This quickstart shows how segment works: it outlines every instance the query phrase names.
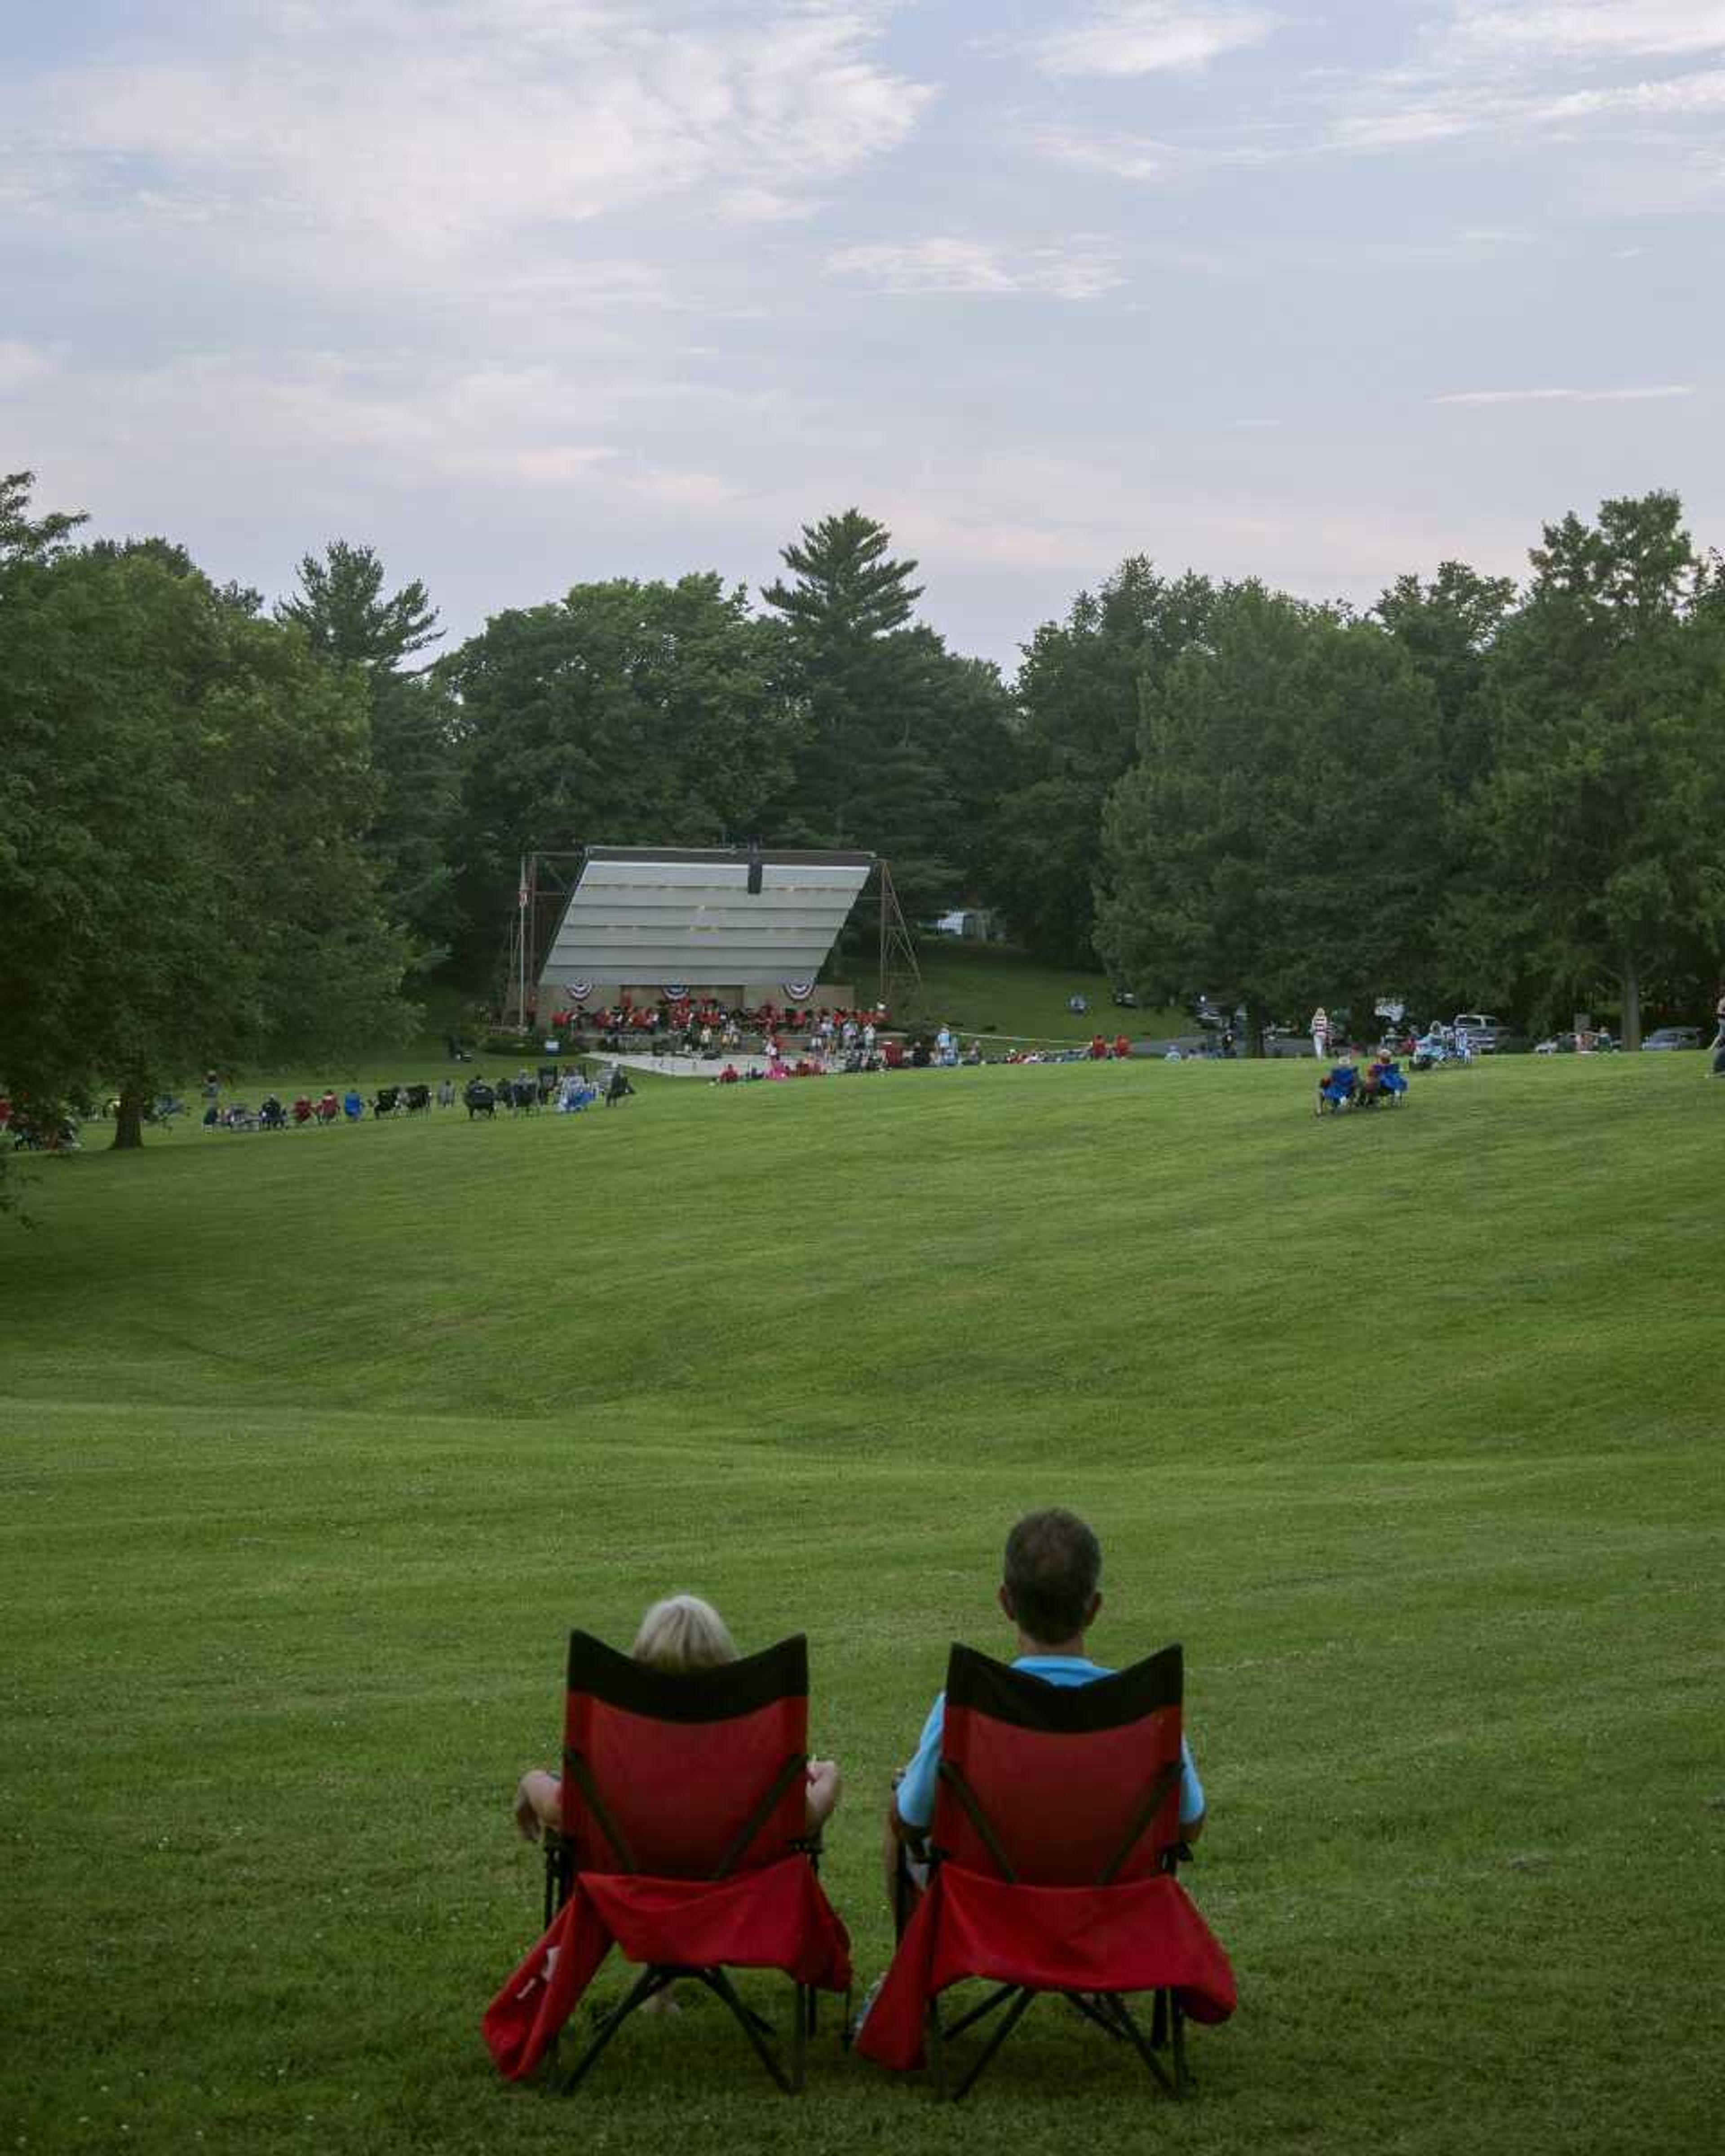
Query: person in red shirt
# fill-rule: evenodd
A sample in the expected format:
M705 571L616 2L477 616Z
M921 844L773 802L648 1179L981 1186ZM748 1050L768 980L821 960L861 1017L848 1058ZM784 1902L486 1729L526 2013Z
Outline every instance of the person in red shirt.
M1113 1053L1116 1060L1127 1060L1130 1055L1130 1042L1123 1033L1117 1036L1113 1047Z
M1089 1054L1091 1060L1105 1060L1109 1051L1104 1037L1099 1033L1093 1036L1090 1045Z

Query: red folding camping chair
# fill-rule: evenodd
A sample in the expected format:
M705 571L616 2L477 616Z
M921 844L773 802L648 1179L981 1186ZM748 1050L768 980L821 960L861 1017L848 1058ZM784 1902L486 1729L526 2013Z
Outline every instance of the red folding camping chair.
M946 2048L952 2040L999 2015L987 2043L951 2093L965 2096L1039 1995L1054 1992L1106 2034L1131 2044L1158 2082L1177 2098L1187 2091L1184 2020L1222 2021L1235 2010L1235 1984L1228 1958L1174 1876L1186 1849L1180 1838L1182 1655L1175 1645L1120 1674L1064 1688L955 1645L949 1661L936 1810L927 1839L929 1883L906 1925L890 1970L857 2035L856 2049L878 2063L903 2071L928 2061L938 2096L947 2094ZM968 2011L943 2020L939 1994L968 1978L987 1979L997 1989ZM1132 2015L1127 1994L1154 1993L1153 2023L1147 2035Z
M671 1982L687 1978L712 1991L734 2015L773 2080L788 2094L799 2090L818 1990L850 1991L848 1938L815 1876L819 1846L806 1836L807 1641L799 1635L753 1656L685 1676L658 1671L577 1630L569 1643L560 1834L547 1841L546 1932L485 2013L483 2033L501 2072L522 2079L544 2059L614 1943L642 1972L622 2003L601 2015L591 2042L559 2082L566 2092L579 2085L631 2015ZM726 1971L735 1967L778 1969L792 1978L794 1996L788 2067L773 2043L771 2025L742 2000Z

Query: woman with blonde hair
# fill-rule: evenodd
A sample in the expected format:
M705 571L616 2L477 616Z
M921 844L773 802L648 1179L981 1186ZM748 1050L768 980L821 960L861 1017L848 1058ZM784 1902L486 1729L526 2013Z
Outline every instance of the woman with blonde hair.
M737 1661L737 1647L720 1614L702 1598L682 1592L654 1603L644 1614L630 1650L633 1658L670 1676L687 1675ZM521 1779L515 1798L514 1815L520 1831L529 1841L537 1841L544 1830L558 1829L562 1818L560 1777L544 1770L531 1770ZM810 1758L807 1766L806 1830L812 1835L822 1827L838 1802L843 1784L836 1762Z

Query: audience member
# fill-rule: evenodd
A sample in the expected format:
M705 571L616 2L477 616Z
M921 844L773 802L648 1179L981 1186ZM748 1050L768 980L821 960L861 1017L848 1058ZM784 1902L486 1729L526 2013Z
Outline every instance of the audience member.
M645 1613L630 1650L634 1659L670 1675L688 1675L737 1660L737 1650L721 1617L710 1604L693 1594L678 1594L654 1604ZM561 1779L547 1770L531 1770L520 1779L514 1802L514 1816L523 1837L536 1842L544 1830L556 1830L561 1824ZM811 1758L807 1763L806 1820L809 1834L818 1833L836 1806L842 1790L842 1777L834 1761Z
M1086 1655L1086 1635L1101 1610L1100 1546L1091 1527L1070 1511L1057 1508L1029 1513L1016 1523L1007 1541L997 1604L1017 1635L1014 1666L1061 1687L1085 1685L1112 1673ZM927 1717L915 1753L898 1779L888 1811L885 1853L888 1896L896 1904L901 1856L914 1889L926 1884L927 1862L923 1838L932 1822L944 1717L944 1694L937 1696ZM1190 1843L1203 1830L1205 1800L1189 1746L1183 1745L1178 1815L1183 1835Z

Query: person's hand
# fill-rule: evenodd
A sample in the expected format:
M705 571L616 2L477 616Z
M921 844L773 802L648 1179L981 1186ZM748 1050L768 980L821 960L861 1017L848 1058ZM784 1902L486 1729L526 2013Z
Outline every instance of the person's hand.
M810 1829L818 1829L831 1815L842 1792L842 1776L835 1761L811 1758L807 1765L807 1812Z
M544 1827L556 1820L560 1807L560 1787L556 1777L542 1770L532 1770L522 1777L516 1789L513 1809L516 1823L522 1837L531 1842L538 1842Z

